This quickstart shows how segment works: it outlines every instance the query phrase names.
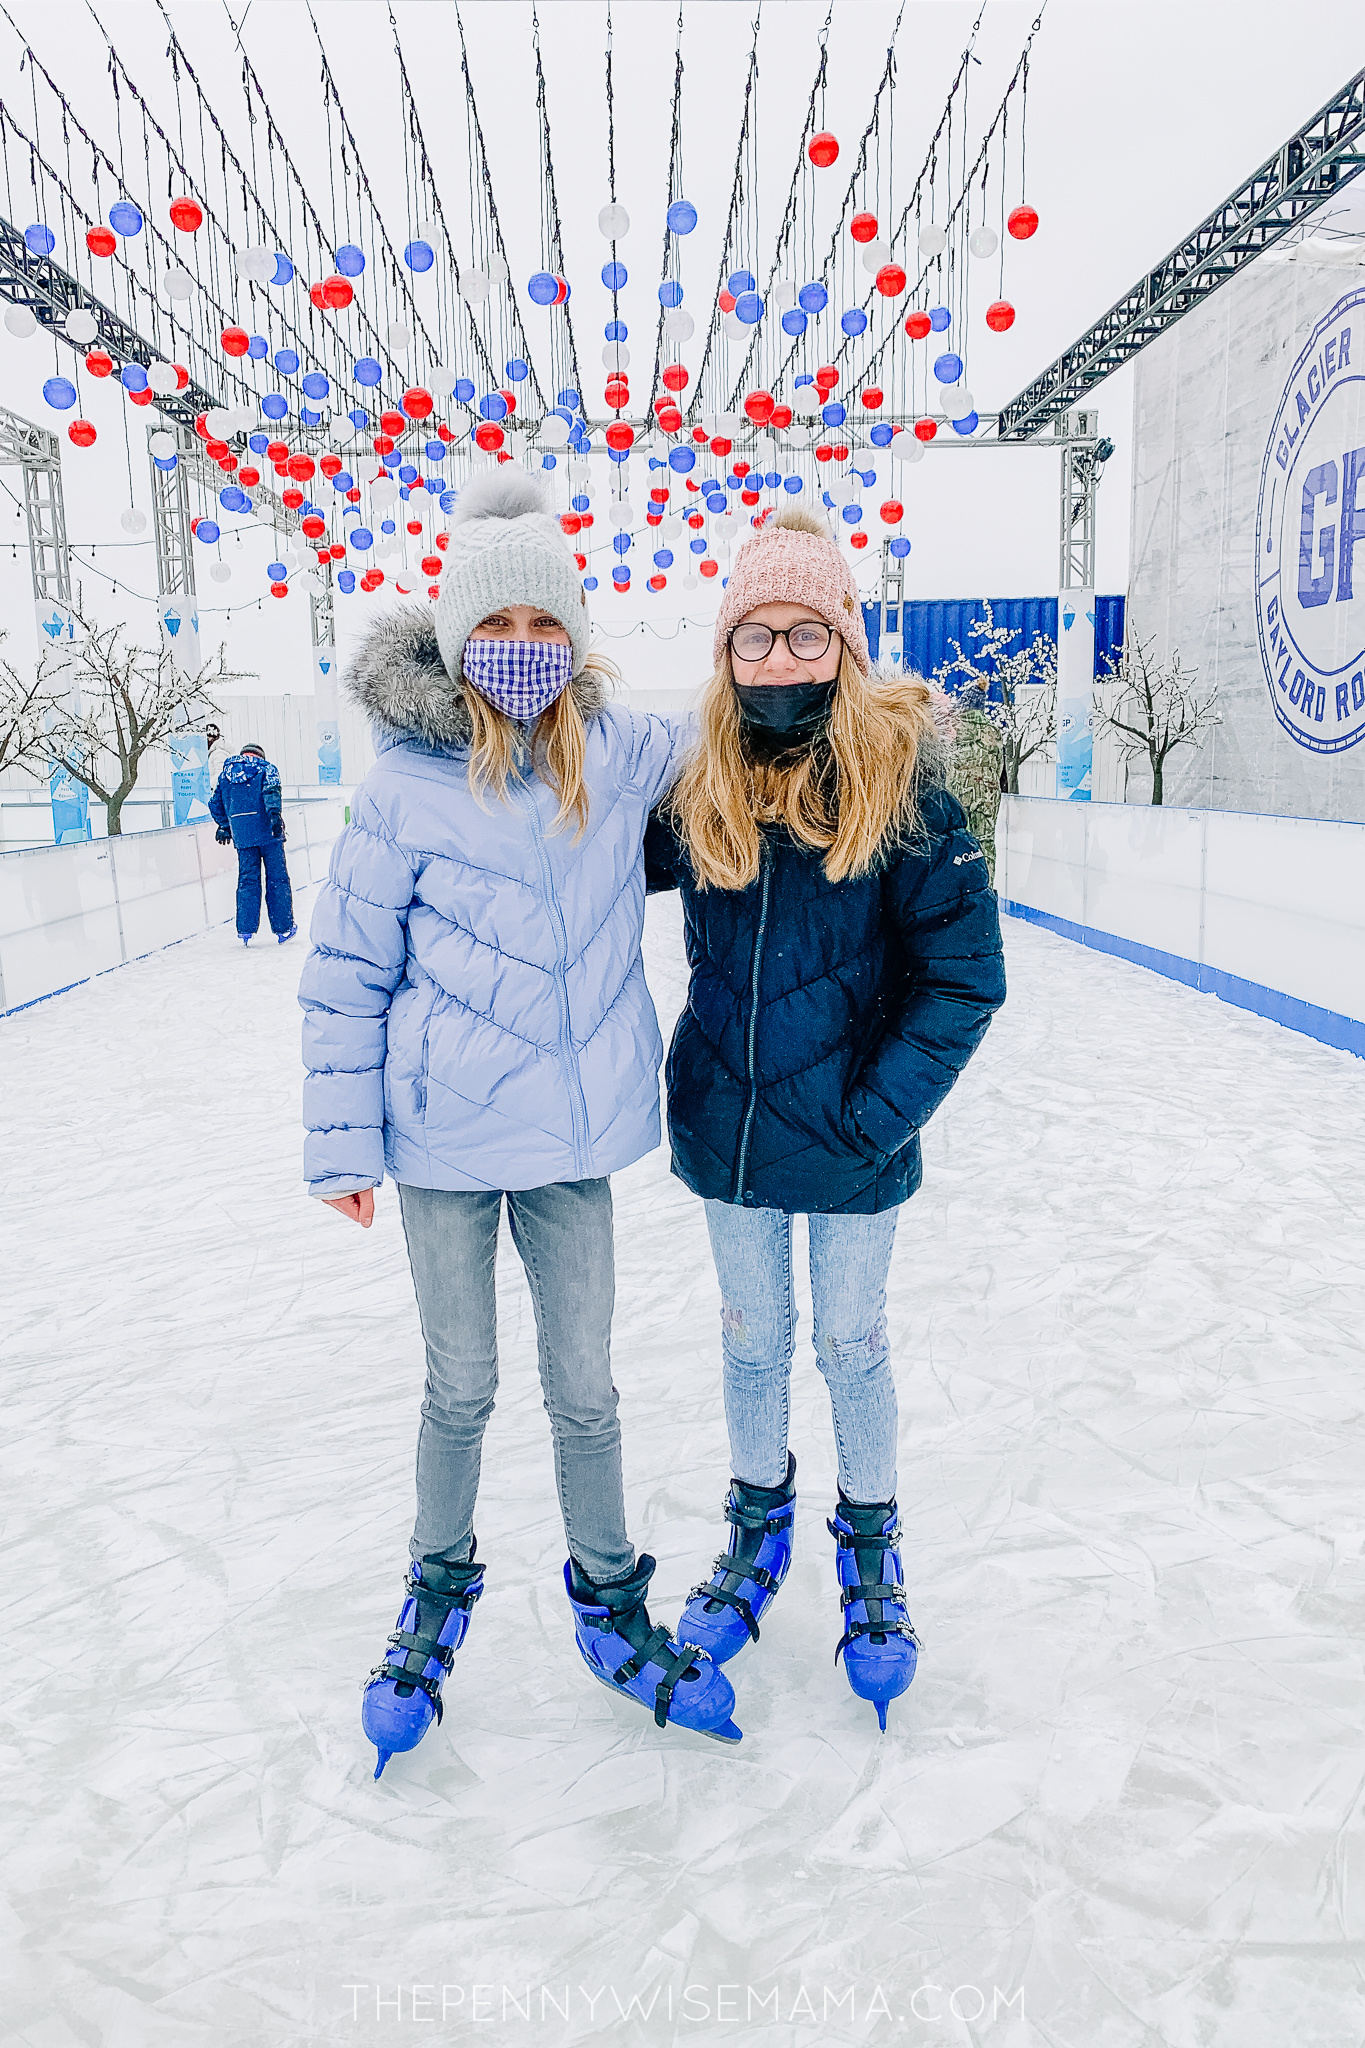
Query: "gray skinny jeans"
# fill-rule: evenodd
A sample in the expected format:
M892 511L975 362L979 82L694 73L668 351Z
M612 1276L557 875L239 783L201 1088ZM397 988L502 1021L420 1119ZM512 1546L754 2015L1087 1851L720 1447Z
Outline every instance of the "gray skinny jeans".
M410 1554L466 1563L471 1554L482 1441L498 1384L495 1264L502 1201L506 1200L512 1236L527 1275L535 1314L544 1405L550 1419L558 1493L570 1553L587 1577L600 1583L630 1576L636 1559L625 1525L617 1395L611 1375L610 1332L614 1301L614 1256L611 1191L608 1179L590 1179L504 1193L435 1190L400 1184L400 1206L426 1348L427 1371L416 1465L417 1513Z

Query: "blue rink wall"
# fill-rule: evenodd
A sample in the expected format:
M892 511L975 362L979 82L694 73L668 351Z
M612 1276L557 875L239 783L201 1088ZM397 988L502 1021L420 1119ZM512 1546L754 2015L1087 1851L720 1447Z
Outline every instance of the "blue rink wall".
M970 659L977 659L976 643L968 635L971 624L984 621L988 604L996 627L1006 627L1020 635L1006 650L1010 654L1028 647L1038 632L1055 642L1058 630L1058 598L1053 596L1030 598L979 598L960 600L909 600L888 612L888 631L901 630L900 611L904 613L902 666L930 680L941 664L955 659L955 641ZM1108 674L1107 656L1117 654L1124 636L1125 602L1123 595L1100 595L1096 601L1095 675ZM863 611L873 659L880 657L880 603L864 603ZM982 659L981 667L993 673L993 663Z

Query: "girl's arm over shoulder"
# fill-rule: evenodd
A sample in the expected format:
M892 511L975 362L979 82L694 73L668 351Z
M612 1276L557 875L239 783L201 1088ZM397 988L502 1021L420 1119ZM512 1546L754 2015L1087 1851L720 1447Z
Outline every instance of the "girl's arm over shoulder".
M696 714L679 716L633 710L612 704L607 713L629 739L631 763L630 779L642 789L651 807L671 788L681 772L684 760L696 740L698 727Z
M1006 992L997 903L987 880L985 860L956 799L940 787L931 787L923 796L921 833L890 862L882 881L883 913L895 926L909 967L899 1003L887 1020L885 1035L850 1091L850 1107L861 1132L880 1152L895 1152L928 1121L975 1050Z

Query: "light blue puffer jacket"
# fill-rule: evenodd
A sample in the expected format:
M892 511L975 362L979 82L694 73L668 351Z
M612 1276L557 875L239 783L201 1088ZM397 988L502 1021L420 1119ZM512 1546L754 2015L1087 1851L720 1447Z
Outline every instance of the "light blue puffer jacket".
M640 954L644 899L643 838L651 807L676 776L688 728L607 705L590 673L571 684L587 720L588 828L576 845L573 826L553 830L558 798L536 775L479 805L467 786L469 723L462 691L442 666L430 613L409 606L375 628L352 667L347 684L376 721L377 762L357 791L311 923L312 949L303 972L306 1170L310 1193L324 1197L379 1183L386 1169L399 1182L453 1190L517 1189L611 1174L660 1143L658 1071L663 1050Z

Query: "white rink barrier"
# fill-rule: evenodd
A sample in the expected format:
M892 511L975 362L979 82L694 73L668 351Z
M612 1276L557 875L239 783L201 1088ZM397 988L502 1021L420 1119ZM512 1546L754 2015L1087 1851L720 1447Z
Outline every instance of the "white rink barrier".
M0 1012L13 1011L234 917L237 863L233 846L216 844L214 824L206 822L77 844L0 853ZM284 803L288 864L295 889L325 878L330 849L346 817L344 797Z
M1216 811L1006 796L998 822L996 883L1002 909L1086 945L1122 957L1343 1050L1365 1057L1365 824Z

